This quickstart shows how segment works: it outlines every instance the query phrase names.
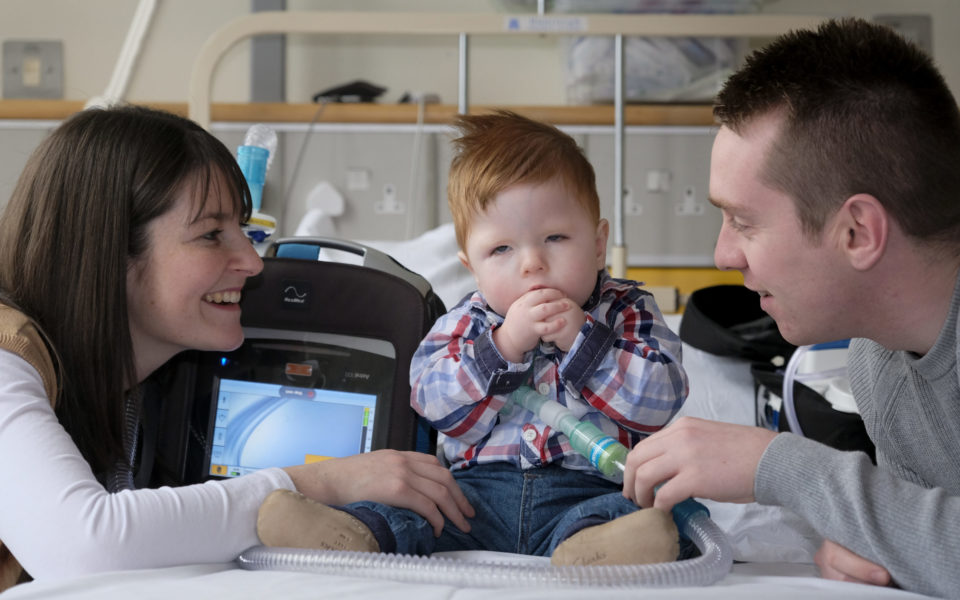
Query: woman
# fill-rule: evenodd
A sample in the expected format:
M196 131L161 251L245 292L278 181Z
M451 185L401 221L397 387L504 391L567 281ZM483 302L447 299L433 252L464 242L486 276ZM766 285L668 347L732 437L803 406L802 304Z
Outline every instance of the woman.
M376 499L413 509L441 528L444 516L463 527L470 508L447 470L429 455L384 451L282 469L266 469L234 480L174 488L127 490L112 493L104 485L115 473L129 470L130 443L124 436L127 413L137 415L137 385L172 356L185 349L231 350L243 342L238 301L244 280L262 270L262 264L240 227L251 209L249 192L233 156L218 140L189 120L142 107L84 110L66 121L40 145L26 166L0 222L0 482L0 591L26 577L53 578L98 571L228 561L257 541L256 510L271 490L288 489L328 504Z

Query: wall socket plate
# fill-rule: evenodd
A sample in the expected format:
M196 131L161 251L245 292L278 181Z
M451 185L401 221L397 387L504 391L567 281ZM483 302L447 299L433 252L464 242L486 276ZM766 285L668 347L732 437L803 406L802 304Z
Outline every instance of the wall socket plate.
M63 62L62 41L53 41L5 40L2 47L3 57L3 98L58 99L63 98Z
M376 214L401 214L405 212L405 208L404 203L398 200L396 187L391 182L383 185L383 198L375 203L374 209Z

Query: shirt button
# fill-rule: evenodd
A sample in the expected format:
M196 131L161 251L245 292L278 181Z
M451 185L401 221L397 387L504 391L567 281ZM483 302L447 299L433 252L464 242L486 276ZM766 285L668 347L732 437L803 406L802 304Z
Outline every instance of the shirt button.
M532 428L525 429L522 434L524 439L528 442L532 442L536 439L538 434L536 429Z
M546 396L550 394L550 385L545 382L541 382L538 386L537 390L539 394Z

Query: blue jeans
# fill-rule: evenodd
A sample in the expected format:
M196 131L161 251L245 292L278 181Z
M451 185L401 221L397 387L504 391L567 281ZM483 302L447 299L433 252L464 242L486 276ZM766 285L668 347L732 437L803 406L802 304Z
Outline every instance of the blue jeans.
M454 477L476 512L469 533L462 532L447 519L440 537L435 537L431 526L423 517L409 510L371 502L354 503L344 508L366 523L377 537L382 551L418 555L428 555L434 552L460 550L489 550L549 557L559 543L584 527L608 521L638 510L637 506L622 496L620 485L597 476L552 465L540 468L523 470L507 463L489 463L454 472Z

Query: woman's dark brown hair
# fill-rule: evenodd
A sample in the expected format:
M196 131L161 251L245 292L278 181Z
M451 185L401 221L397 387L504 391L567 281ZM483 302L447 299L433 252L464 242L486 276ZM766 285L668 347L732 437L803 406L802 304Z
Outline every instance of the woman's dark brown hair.
M241 218L248 218L251 206L248 188L232 154L221 142L190 120L140 106L85 110L69 118L41 143L30 158L0 219L0 286L9 300L32 319L43 333L58 366L59 395L55 405L58 417L96 473L107 472L124 454L124 403L128 392L137 385L129 326L126 287L128 267L148 250L147 224L170 209L181 191L194 189L198 211L215 182L224 182Z

